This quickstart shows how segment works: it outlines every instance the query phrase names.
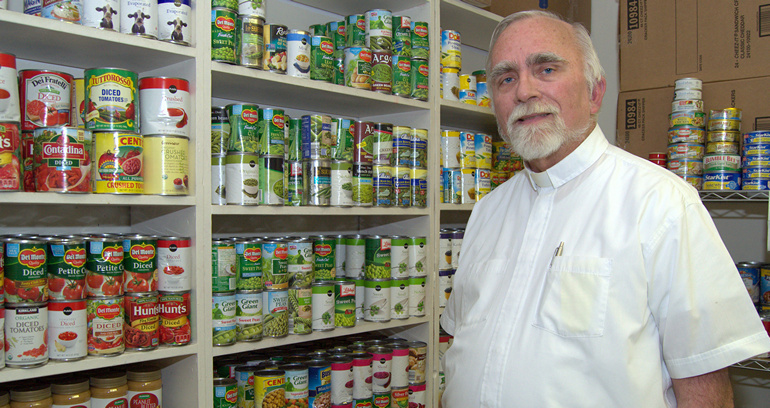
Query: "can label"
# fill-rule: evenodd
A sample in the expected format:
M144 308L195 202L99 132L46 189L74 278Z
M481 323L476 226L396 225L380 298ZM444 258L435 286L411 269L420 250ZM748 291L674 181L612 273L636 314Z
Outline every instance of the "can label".
M52 300L74 300L85 299L86 279L86 253L84 241L73 240L50 241L48 245L47 262L47 266L49 297Z
M345 85L345 71L344 50L340 49L334 51L333 56L332 82L336 85Z
M427 60L417 59L412 58L411 81L412 86L410 96L411 98L423 101L428 101L429 83L429 66Z
M365 238L365 261L366 269L364 275L366 279L383 279L390 278L391 274L391 242L390 238L385 238L375 237L375 238Z
M285 122L285 118L284 111L280 109L265 108L259 110L260 121L259 126L260 130L260 154L265 155L284 156Z
M21 118L20 114L19 95L19 85L16 66L16 59L14 55L0 53L0 122L20 122Z
M190 305L190 292L182 293L161 293L159 297L160 333L160 341L164 344L175 346L190 344L191 338Z
M261 245L261 241L245 241L235 243L236 255L237 274L236 283L236 289L241 290L262 290L262 266Z
M372 48L372 50L392 50L392 14L389 10L376 9L365 12L366 42L366 46Z
M275 24L268 24L264 26L264 51L262 68L267 71L282 73L286 73L287 59L287 39L288 29L286 26Z
M122 2L123 8L120 14L120 32L126 34L139 35L146 38L157 38L158 27L157 6L157 0L135 0L130 2L126 1Z
M293 287L288 290L289 308L289 314L288 325L290 334L310 334L312 331L312 291L310 287L305 288Z
M391 320L391 303L390 295L391 281L389 279L367 279L364 281L365 291L365 300L363 308L364 320L378 322L386 322Z
M391 61L392 66L391 70L392 76L392 85L391 90L392 94L405 97L409 97L411 93L411 81L412 73L411 75L412 65L410 57L399 55L393 55Z
M334 142L332 148L332 158L336 160L347 160L349 161L353 159L353 146L354 120L342 118L333 118L332 121L331 131Z
M143 138L140 134L126 133L105 133L99 132L94 135L94 155L96 161L93 176L94 180L93 193L140 194L144 193L143 174Z
M211 114L211 151L212 155L217 154L226 154L229 148L231 128L226 109L221 107L212 107Z
M319 35L313 35L311 39L310 72L310 79L331 82L333 78L334 64L334 55L335 48L331 38Z
M287 35L287 56L288 60L287 67L287 74L291 76L302 78L309 78L311 49L311 39L307 32L292 30Z
M410 384L409 387L408 396L409 406L424 407L426 400L426 385L424 382L419 384Z
M255 205L260 203L260 198L259 165L260 159L257 154L241 153L228 153L225 159L225 167L226 191L225 195L227 204L248 205Z
M228 345L236 342L236 308L237 306L235 294L230 293L218 295L212 297L212 340L214 346Z
M124 328L125 343L127 348L138 350L148 350L157 348L159 341L159 329L160 323L158 297L157 293L136 295L127 293L124 297L125 323Z
M67 361L82 359L87 355L87 304L86 299L74 301L49 301L48 306L48 343L50 347L48 351L50 359Z
M137 74L131 71L119 69L90 69L85 71L85 89L86 127L90 130L109 130L138 132L139 124L136 120L136 106L138 98L138 91Z
M391 238L391 273L390 277L394 279L409 277L408 265L409 261L408 257L409 255L409 238L403 237Z
M301 161L291 161L284 164L284 199L284 205L289 206L300 206L307 205L307 199L305 192L307 187L303 172L303 166Z
M284 337L288 335L288 301L288 290L268 290L263 292L263 333L264 337Z
M363 270L365 262L365 239L357 236L355 237L349 237L345 239L345 245L346 253L344 269L345 269L345 276L349 278L358 278L363 276Z
M189 136L190 130L188 113L190 109L189 84L187 80L175 78L151 77L139 80L139 97L141 101L141 129L143 134L161 134L168 135Z
M400 56L411 57L411 18L407 16L392 16L393 44L392 50L394 56L398 55Z
M426 277L410 277L409 284L410 282L409 291L409 314L412 316L425 316L426 282Z
M277 371L274 373L269 371L269 374L259 375L259 372L255 373L254 377L255 399L255 407L267 407L271 406L271 401L280 401L277 406L285 405L285 389L286 381L284 373L281 371Z
M173 239L157 238L157 252L158 290L175 292L178 291L187 291L191 289L191 282L193 251L191 240L186 238L178 239Z
M34 167L36 191L77 192L91 192L91 164L90 155L92 138L90 131L68 127L59 128L37 128L34 133Z
M391 299L391 319L407 319L409 316L408 310L409 306L409 281L407 277L402 279L394 279L391 283L390 295Z
M119 354L125 351L124 334L124 317L123 298L117 297L91 298L87 299L88 333L88 354L94 356Z
M409 167L401 166L393 167L393 180L395 204L400 207L409 207L412 205L411 198L411 176Z
M354 125L353 156L353 162L358 163L372 163L374 149L373 134L375 130L373 122L356 121Z
M388 165L373 165L373 205L378 206L391 206L393 202L392 198L393 196L393 179L392 168Z
M491 191L491 178L489 170L481 169L475 169L475 197L477 202L487 194Z
M331 117L326 115L306 115L302 117L302 127L301 131L303 154L303 159L327 159L331 157L331 151L333 139L331 132Z
M285 369L285 401L288 406L300 407L304 406L308 403L309 393L309 372L308 368L301 368L297 369Z
M214 241L212 244L212 290L214 293L235 291L236 287L236 271L237 265L235 245L230 241Z
M191 7L190 0L158 0L158 39L160 40L187 45L192 37L191 32L192 23L191 16Z
M0 123L0 190L5 191L20 191L22 188L22 162L21 149L22 145L21 134L17 123ZM25 173L25 184L28 177L31 182L32 191L34 191L34 173L32 169L33 160L30 157L30 171ZM2 96L3 89L0 87L0 96ZM3 101L0 98L0 107ZM33 147L31 143L29 147Z
M234 376L237 382L237 400L240 406L246 408L254 408L255 391L254 388L254 371L257 367L247 367L239 368L239 369L235 371Z
M346 276L346 270L345 265L347 260L346 239L344 235L339 235L335 237L336 246L335 251L335 264L336 276L341 277ZM359 275L361 271L359 268Z
M366 20L364 14L354 14L346 17L345 38L345 45L348 47L361 47L366 46Z
M86 287L88 296L118 296L123 294L124 264L123 265L124 253L122 241L118 239L104 241L92 240L86 240Z
M412 128L411 139L412 157L409 165L412 167L427 168L428 133L428 129Z
M410 185L411 205L414 207L419 207L423 208L427 206L427 170L423 168L410 168ZM488 170L487 173L487 184L486 191L489 192L488 179ZM480 199L480 194L477 193L477 200Z
M474 134L474 150L476 158L476 167L480 169L485 169L490 170L492 167L492 140L491 136L483 134Z
M236 58L238 65L261 69L264 56L264 27L262 19L252 15L242 14L237 17L236 24Z
M72 85L74 78L68 74L54 71L34 70L21 70L19 74L19 83L20 97L23 104L22 108L23 112L21 126L23 131L31 131L39 127L65 125L70 125L70 114Z
M408 387L397 389L394 386L391 390L391 403L393 408L409 408L409 391Z
M321 237L314 239L313 244L314 266L314 280L318 281L323 280L333 280L336 274L336 262L335 258L336 252L336 239L329 237Z
M361 277L357 278L346 278L346 280L355 284L356 292L356 320L363 320L364 318L365 289L364 283L364 279Z
M211 203L214 205L227 205L226 196L226 166L225 161L226 159L224 155L212 155L211 162Z
M331 364L331 406L347 404L349 406L353 399L352 391L354 383L352 368L352 360L345 361L333 361Z
M25 132L21 137L21 156L20 156L22 165L21 169L22 171L21 176L23 180L23 191L28 192L36 192L36 183L34 173L34 134ZM17 124L3 124L7 132L13 132L13 129L18 129ZM9 176L4 177L13 180L13 175ZM8 168L9 172L12 168Z
M285 145L285 158L290 161L301 161L303 158L302 133L302 119L290 118L285 124L284 129L287 130L287 135L284 143Z
M48 297L46 255L46 244L40 241L20 242L22 243L9 242L5 244L4 267L5 280L4 284L5 302L10 303L33 303L46 301Z
M373 145L372 149L372 164L390 165L393 152L393 128L392 124L382 123L378 123L374 125L374 131L372 135L372 141Z
M372 63L372 53L369 48L361 47L349 47L344 50L344 63L345 85L349 87L361 89L371 89Z
M309 287L314 279L314 266L315 258L313 248L313 242L310 240L303 240L300 242L288 242L288 248L287 265L289 277L289 286L294 287Z
M284 289L288 288L288 245L284 242L274 241L272 242L263 242L261 247L262 261L262 267L263 287L266 289Z
M317 331L326 331L334 329L335 325L335 291L333 282L321 284L314 284L311 289L312 295L312 330Z
M393 389L407 387L409 383L408 376L410 359L409 346L398 345L393 347L393 350L391 366L391 385Z
M126 280L124 288L125 292L131 292L136 293L141 292L156 291L158 286L158 273L156 268L157 248L157 239L146 237L131 237L123 240L123 245L124 255L123 262Z
M5 364L10 367L33 367L45 364L49 360L48 347L48 339L46 333L48 326L48 308L46 304L17 307L10 307L6 309L4 326L5 332Z
M282 155L277 157L267 156L260 157L259 162L259 192L261 197L260 204L267 205L284 205L284 159Z
M353 164L349 161L334 161L331 165L331 197L330 204L333 206L353 206L352 193L352 170Z
M326 24L326 34L331 38L336 50L341 50L345 48L346 36L346 23L343 19L343 21L333 21Z
M262 323L263 305L262 307L263 296L261 291L253 290L241 291L236 292L236 337L237 341L257 341L262 339Z
M393 126L393 141L392 145L393 151L391 155L390 166L407 166L411 165L414 154L413 149L412 132L412 128L404 126Z
M352 196L352 201L354 206L372 206L373 200L373 165L368 163L355 163L352 167L352 176L351 180Z
M351 282L335 282L335 327L354 327L356 319L356 290L355 283Z
M306 167L304 172L307 176L308 190L307 188L308 204L315 206L328 206L332 195L331 178L331 169L329 160L305 160Z
M226 106L226 110L230 124L230 143L228 148L228 152L244 152L256 154L259 150L259 140L260 134L258 125L259 119L259 109L257 105L235 104Z
M232 384L214 385L214 408L235 408L238 400L238 389L236 380L232 380Z
M461 46L460 33L452 30L443 30L441 33L441 64L445 67L462 69Z
M372 393L372 360L371 355L367 354L362 355L353 356L353 390L354 406L358 404L354 401L363 400L371 401Z
M236 24L237 14L232 10L219 7L211 9L211 60L235 64L237 60L235 51L236 45Z

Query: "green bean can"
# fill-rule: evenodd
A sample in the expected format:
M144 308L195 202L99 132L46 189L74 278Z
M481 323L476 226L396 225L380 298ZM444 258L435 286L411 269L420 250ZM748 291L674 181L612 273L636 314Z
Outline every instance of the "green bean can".
M226 154L229 146L230 136L231 130L228 115L225 107L211 107L211 154Z
M390 278L391 274L391 239L387 237L375 235L365 237L365 270L364 277L367 279L379 279Z
M344 51L344 62L345 84L346 86L359 89L371 89L372 59L372 53L370 49L365 47L347 47Z
M308 238L301 238L288 241L288 263L289 287L309 287L314 279L314 260L313 241Z
M393 189L393 176L392 167L388 165L375 165L373 167L373 206L388 207L392 205Z
M393 34L392 25L392 15L391 11L382 9L373 9L365 12L366 34L366 46L374 50L385 50L390 51L392 48L392 38Z
M410 168L410 184L411 206L415 207L424 208L427 206L427 169L423 168Z
M343 20L341 21L330 22L326 24L326 35L330 37L334 45L335 49L339 50L345 48L346 38L346 22Z
M357 278L363 275L363 271L365 263L365 237L361 235L349 235L345 237L345 248L346 252L345 257L345 276L349 278Z
M413 129L407 126L393 126L393 152L391 156L391 166L408 166L412 164L413 150L413 134L412 136Z
M428 101L429 76L429 69L428 60L424 59L415 59L413 56L412 61L411 80L412 84L410 96L411 98L423 101Z
M263 287L266 289L284 289L288 288L288 244L279 240L266 240L262 242L262 257Z
M325 236L321 235L312 237L313 242L314 264L314 281L327 281L335 279L336 271L336 261L335 257L336 253L336 239L331 236Z
M414 167L427 168L428 160L428 130L426 129L412 128L411 137L411 148L412 156L408 166Z
M410 167L404 166L395 166L393 169L394 180L393 178L395 205L399 207L411 207L411 171Z
M263 298L261 290L238 290L235 295L236 301L236 341L252 342L261 340L263 329L262 324L263 304L262 306Z
M312 159L304 161L304 174L307 179L307 199L308 205L315 206L329 206L331 195L331 161L327 159Z
M412 56L411 49L412 51L411 38L411 18L407 16L392 16L393 42L393 56L403 56L408 58Z
M392 66L392 54L390 50L373 50L372 55L371 72L371 89L374 91L386 94L391 94L392 88L393 71Z
M305 287L292 287L288 289L289 307L289 311L288 328L289 334L308 334L312 333L312 289L309 286Z
M401 236L391 236L391 278L396 279L406 278L409 277L409 245L411 240L409 237Z
M232 378L214 378L213 383L214 394L213 403L213 408L237 408L238 392L237 381Z
M327 34L327 24L314 24L309 26L309 30L312 36L326 36Z
M251 104L232 104L226 106L227 115L230 123L231 132L230 135L230 143L228 149L229 152L239 152L258 153L260 135L258 126L259 118L259 106Z
M311 39L311 59L310 78L313 80L318 80L328 82L332 82L333 76L334 59L333 54L335 49L330 37L315 35Z
M353 146L354 120L347 118L332 118L331 123L331 131L334 142L331 155L334 160L353 160Z
M298 118L292 118L284 123L288 123L288 136L285 141L286 159L290 161L295 161L302 160L302 120Z
M425 303L426 299L426 277L409 277L409 312L410 316L420 317L426 315L426 307Z
M236 25L237 13L230 9L221 7L216 7L211 9L211 60L233 64L237 63L236 55Z
M430 47L429 42L429 27L427 22L417 22L413 21L411 24L411 34L412 58L429 59L429 51Z
M234 241L230 240L213 239L212 242L212 292L216 293L231 292L236 289L236 254Z
M366 46L366 20L364 14L355 14L353 15L348 15L345 20L346 24L346 30L345 34L347 47L362 47Z
M373 165L370 163L354 163L352 167L352 177L351 181L352 197L353 206L364 207L369 207L373 205Z
M223 293L212 293L212 340L214 346L224 346L236 343L236 296L234 292L227 292Z
M345 54L344 50L335 50L333 54L333 78L331 82L337 85L345 85Z
M352 169L353 165L350 161L342 160L333 160L331 163L331 192L330 205L340 207L349 207L353 205L352 196Z
M237 64L243 66L253 68L262 69L262 61L264 49L264 32L263 32L265 20L256 16L246 15L240 15L237 17L236 30L236 54Z
M261 239L258 238L254 239L243 239L235 242L237 278L236 279L236 290L261 290L263 286L262 281L262 272Z
M356 319L356 286L354 282L350 282L343 280L334 281L335 285L335 327L354 327Z
M261 155L280 156L284 156L285 130L285 120L284 109L263 108L265 109L259 109L259 122L258 126L260 133L260 148L259 152Z
M372 163L376 165L390 165L393 152L393 125L389 123L375 123L372 135L373 152L372 153Z
M392 83L391 94L408 98L411 94L411 71L412 65L410 57L401 55L393 55L392 60Z
M284 205L289 206L302 206L307 205L307 198L306 194L307 184L303 172L303 166L301 161L286 161L284 167L284 184L285 188L284 193Z
M259 188L261 197L260 204L267 205L283 205L284 187L284 159L282 155L280 156L261 156L259 160L259 176L260 184Z
M263 337L284 337L288 335L288 316L289 312L288 301L288 289L269 289L262 292L263 296Z
M306 115L302 116L301 142L302 142L302 159L327 159L331 158L331 151L333 140L331 132L331 117L327 115L313 114L315 115Z

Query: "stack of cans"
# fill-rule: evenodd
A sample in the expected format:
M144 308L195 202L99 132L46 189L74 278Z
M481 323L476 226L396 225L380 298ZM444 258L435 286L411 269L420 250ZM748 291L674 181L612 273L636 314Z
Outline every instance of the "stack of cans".
M502 141L496 141L492 143L492 165L490 191L494 191L494 189L506 181L514 175L523 169L523 159L510 149L506 142Z
M766 131L751 131L743 134L743 146L742 151L743 155L741 159L742 169L741 188L744 190L766 190L770 189L770 132Z
M651 152L650 154L649 152L648 160L655 164L665 168L667 168L667 155L666 153L656 152Z
M703 190L737 190L741 188L740 134L742 111L736 108L728 108L721 110L711 110L709 114L706 153L704 160L704 175Z
M676 85L670 118L670 126L668 136L667 168L699 190L703 187L703 158L705 150L705 139L703 102L702 97L702 81L695 78L684 78L676 81Z
M473 105L490 107L490 99L487 91L486 76L486 70L476 70L469 74L460 74L462 66L461 45L461 37L459 32L452 30L443 30L441 42L442 54L440 70L441 78L440 94L442 99L457 101Z
M445 307L448 300L451 294L453 286L452 282L455 273L459 265L459 257L465 230L464 228L442 228L440 232L439 263L439 286L440 290L439 301L439 307Z
M443 130L441 138L441 177L443 189L441 195L443 203L467 204L476 202L491 191L492 149L492 137L488 134L448 130Z

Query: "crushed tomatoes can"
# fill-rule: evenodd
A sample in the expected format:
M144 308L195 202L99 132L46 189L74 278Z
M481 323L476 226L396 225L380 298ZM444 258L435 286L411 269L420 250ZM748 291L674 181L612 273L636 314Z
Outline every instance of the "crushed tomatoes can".
M157 240L157 253L158 289L162 292L182 292L191 290L191 281L193 252L191 238L187 237L159 237Z
M77 361L87 356L87 303L85 299L78 300L51 300L48 304L48 334L49 356L50 360L67 361Z
M188 137L168 135L144 135L143 140L143 170L144 194L171 195L189 195L188 160Z
M71 92L74 81L74 76L62 72L43 70L21 70L19 74L19 85L22 114L22 130L31 131L39 127L65 125L70 125Z
M48 306L46 302L19 305L15 304L5 304L6 311L4 324L5 336L5 362L8 367L17 367L26 368L37 367L45 364L49 361L48 346L48 339L46 333L48 329Z
M142 351L155 349L159 344L159 332L160 320L159 313L158 292L150 292L146 293L128 293L123 297L124 317L124 335L125 345L127 349Z
M4 268L4 277L5 303L29 303L44 302L48 300L48 292L46 262L46 243L41 240L10 237L5 239Z
M156 291L158 284L158 275L156 267L157 247L157 239L151 236L137 235L133 235L123 238L123 252L124 250L123 264L125 273L124 288L125 292L139 293Z
M141 111L140 118L142 134L159 134L185 136L190 137L189 115L191 112L189 90L189 83L186 79L162 77L147 77L139 80L139 96L141 103Z
M190 301L190 291L178 293L160 293L159 298L160 332L160 339L161 343L174 346L179 346L189 344L191 340Z
M74 237L54 237L48 241L47 250L47 274L49 294L49 300L80 300L85 299L86 279L86 259L85 240Z
M34 161L33 165L36 191L71 192L86 193L91 191L91 161L90 154L92 142L92 135L90 131L73 127L65 126L61 127L42 127L34 130Z
M0 122L0 191L19 191L22 189L21 142L21 134L18 123L12 122ZM2 99L0 99L0 110L2 109ZM0 88L0 98L4 89Z
M93 131L118 131L139 132L139 123L136 119L138 100L138 76L136 72L118 68L93 68L84 70L86 128Z
M129 194L140 194L144 193L143 162L143 136L135 133L109 132L96 132L94 136L94 159L95 163L93 167L93 192L98 193Z
M89 297L87 300L87 318L88 354L94 356L112 356L120 354L125 351L124 335L124 317L123 296L113 296L109 297L101 296L96 297Z
M123 243L121 238L109 236L93 236L86 238L86 284L88 296L116 296L123 295L124 267L123 262L124 256Z

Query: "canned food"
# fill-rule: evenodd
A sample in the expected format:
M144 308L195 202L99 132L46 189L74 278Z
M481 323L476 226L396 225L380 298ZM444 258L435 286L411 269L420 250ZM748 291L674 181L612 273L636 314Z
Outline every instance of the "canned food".
M404 97L409 97L411 93L411 61L410 57L402 55L393 55L391 60L392 66L392 81L391 94Z
M330 363L324 360L312 360L307 363L309 375L308 385L309 393L308 407L325 407L330 406L331 390L331 367Z
M710 143L713 142L729 142L740 143L740 132L730 131L708 131L706 141Z
M241 14L237 16L235 31L236 33L236 43L235 47L236 53L236 64L258 69L263 69L264 48L264 18L253 15L245 15Z
M285 385L286 387L285 370L270 369L268 370L259 370L254 372L254 379L255 407L260 407L285 406Z
M249 15L266 19L266 0L238 0L238 15Z
M681 178L686 182L691 185L698 190L700 190L703 188L703 184L704 176L694 175L685 175L683 176L678 176Z
M391 303L390 294L391 282L389 277L384 279L364 279L365 293L363 310L364 316L364 320L376 322L387 322L391 320Z
M211 248L212 254L212 290L214 293L225 292L233 292L236 288L236 282L237 262L235 244L232 240L225 240L213 239Z
M320 35L312 35L311 40L310 71L310 79L328 82L332 82L334 74L334 56L335 48L331 38Z
M409 291L409 315L418 317L425 316L426 310L425 299L426 301L426 277L410 277L409 284L410 282Z
M344 281L334 281L335 285L335 327L354 327L356 318L356 290L355 283Z
M369 163L354 163L352 166L351 181L352 197L352 202L353 206L366 207L373 205L373 165Z
M770 190L770 178L766 178L762 179L746 179L742 180L741 189L746 190L752 190L756 191L761 190Z
M158 296L158 292L149 292L147 293L127 293L124 297L124 310L125 318L124 329L125 345L127 349L142 351L155 349L159 344L159 330L160 322Z
M426 382L414 384L410 383L409 388L408 394L409 394L408 398L409 406L412 407L412 406L421 407L425 406L427 397L426 398L427 389Z
M746 166L742 168L742 179L757 179L770 178L770 167Z
M327 159L310 159L304 161L305 170L302 172L307 175L307 182L308 188L307 190L308 204L314 206L329 206L332 194L331 161Z
M720 110L710 110L709 115L709 119L720 120L730 120L741 121L742 117L742 110L739 108L728 108Z
M120 32L124 34L135 35L153 39L157 38L158 32L158 2L151 0L121 0L120 15Z
M284 165L283 179L284 191L283 201L285 206L302 206L307 205L307 198L306 193L307 187L307 181L304 177L303 170L303 166L301 161L287 161Z
M312 285L311 289L312 319L312 331L329 331L334 329L335 325L335 291L333 282L316 281Z
M267 205L284 205L284 159L282 155L280 156L261 156L259 159L259 194L261 198L260 204Z
M712 117L708 121L708 127L709 131L733 131L740 132L741 128L741 120L737 119L716 119Z
M227 204L246 205L256 205L260 203L259 176L259 157L256 153L230 152L225 158L225 187L223 192L221 186L217 195L224 196ZM225 193L230 190L230 194Z
M352 196L352 163L348 161L335 160L331 162L330 179L331 194L330 205L334 206L347 207L353 205Z
M259 140L260 136L258 123L259 121L259 106L251 104L233 104L225 106L230 125L230 142L228 148L228 152L246 152L255 154L259 152Z
M143 136L135 133L109 132L94 132L93 137L93 148L95 165L93 169L93 192L98 193L127 194L140 194L144 193L143 160Z
M157 237L157 256L156 256L158 280L158 290L163 291L189 291L191 287L192 261L193 257L191 239L188 237Z
M342 404L350 404L353 399L353 391L354 381L352 368L353 366L353 359L345 355L333 355L328 360L331 364L331 402L332 406Z
M262 123L260 127L262 130L260 137L260 145L259 154L266 156L279 156L283 157L285 152L285 115L283 109L264 108L266 109L259 109L259 116Z
M371 89L372 81L372 53L371 49L364 47L349 47L344 49L344 64L345 86L361 89Z
M123 239L123 246L124 254L123 261L125 277L124 291L136 293L156 291L158 286L158 272L156 268L157 248L157 239L150 236L136 235L128 236Z
M156 77L146 77L139 80L139 97L141 101L141 129L143 134L159 134L185 136L189 137L190 131L188 114L191 110L189 96L189 81L178 78Z
M393 71L392 64L392 54L390 50L372 50L372 61L371 65L372 69L371 82L371 89L374 91L386 94L391 94L392 88Z
M429 81L429 65L427 59L420 59L413 57L411 61L412 68L411 69L411 81L412 89L411 87L410 97L417 100L426 101L428 100Z
M744 144L742 151L743 156L770 156L770 144Z
M702 80L695 78L682 78L675 81L675 89L694 89L698 90L702 89Z
M427 170L423 168L409 168L410 178L410 196L411 206L416 207L425 208L427 205Z
M236 303L236 340L249 342L262 340L263 324L262 320L263 310L263 295L261 290L238 290L235 295Z
M288 290L284 289L268 289L263 292L263 337L284 337L288 335Z
M476 105L484 107L491 107L491 99L488 92L487 83L485 82L477 82L476 101Z
M190 291L177 293L161 293L159 297L160 335L160 341L164 344L175 346L179 346L189 344L191 340L190 301Z
M668 138L670 144L681 143L696 143L703 144L706 139L706 133L702 128L689 125L678 125L680 126L675 126L669 129Z
M691 99L687 100L677 100L672 102L672 112L676 112L703 111L704 103L703 105L703 100L695 99Z
M354 119L338 118L332 118L331 125L331 129L332 137L335 141L332 147L332 158L336 160L353 160Z
M238 401L238 393L237 380L233 378L214 378L213 382L214 394L213 408L235 408Z
M302 138L303 159L329 159L331 156L331 150L333 138L331 132L331 117L327 115L304 115L302 118L302 128L301 132Z
M359 400L368 399L370 402L372 395L372 355L368 353L357 353L352 356L353 361L352 366L353 379L352 390L353 400Z
M236 29L237 21L237 14L233 9L222 7L212 7L211 12L211 60L232 64L237 63L236 53L237 33Z
M263 287L266 289L284 289L288 288L288 247L287 243L279 240L264 240L261 245L262 265L262 275Z
M87 300L88 355L95 356L112 356L121 354L125 351L124 332L124 317L125 315L122 296L101 296L97 297L89 297Z
M236 343L237 323L236 314L237 304L234 292L227 292L223 293L212 293L212 341L214 346L224 346Z
M702 91L698 89L675 89L674 94L674 101L681 100L698 100L702 99Z
M382 206L387 207L392 205L393 201L393 179L392 168L388 165L372 165L373 200L372 204L375 206Z
M363 320L364 316L365 289L363 276L356 278L346 278L346 281L350 282L355 284L355 314L356 320Z
M450 30L443 30L441 33L441 64L445 67L460 69L462 68L461 45L460 34L458 31Z
M734 155L739 153L739 142L711 142L706 145L706 154L729 154Z
M741 181L741 173L735 172L708 172L703 174L703 190L736 190L740 189Z
M20 70L19 75L19 86L22 114L21 127L23 131L31 131L39 127L70 126L70 116L72 88L74 80L73 76L63 72L44 70Z
M770 156L766 155L745 155L741 156L741 166L745 167L752 166L761 166L766 167L770 166Z
M740 170L741 166L741 159L740 155L734 154L708 154L704 156L702 168L708 171L721 171L736 172Z
M334 21L326 23L326 35L331 38L335 48L335 50L342 50L346 47L345 43L346 23L343 19L343 21Z
M35 191L35 179L33 169L34 155L30 153L28 158L25 158L26 154L22 155L22 148L26 147L25 153L34 149L32 141L23 144L18 123L0 123L0 191ZM22 185L22 172L24 179L24 185ZM0 88L0 95L4 90ZM0 108L2 103L0 100Z
M86 247L86 284L87 296L118 296L123 295L124 291L123 287L124 277L124 251L122 239L114 237L106 237L92 236L85 239Z
M287 39L288 29L286 26L278 24L264 24L264 47L263 62L262 66L263 70L282 74L286 74L287 62Z
M751 132L743 133L743 144L765 144L770 143L770 131L755 131Z
M287 406L292 406L299 407L308 405L309 391L309 369L307 365L300 363L282 364L281 369L285 372L284 376L285 378L286 388L284 396Z
M84 240L79 238L55 237L48 241L46 265L48 280L49 300L78 300L85 299L86 279L86 253Z
M302 78L310 78L311 37L310 32L291 29L287 35L287 74L291 76Z
M160 40L182 45L189 45L193 25L190 0L158 0L158 39Z
M749 295L756 306L760 304L759 288L760 268L760 264L747 262L738 262L736 266Z
M412 21L411 24L412 37L411 35L412 49L412 57L414 58L429 59L429 31L427 22L419 21Z
M48 329L48 304L44 303L14 304L6 303L5 308L4 333L6 346L5 355L5 365L9 367L31 368L41 366L47 363L49 359L48 346L48 339L46 333Z
M16 66L16 59L15 55L6 53L0 53L0 122L15 122L17 127L22 119L20 114L20 110L19 84Z
M227 153L230 143L230 137L231 129L228 114L225 107L211 107L211 151L212 155L222 155Z
M75 361L85 358L87 354L87 339L88 335L87 318L87 303L85 299L76 300L51 300L48 304L48 343L49 347L48 352L50 360L69 361Z
M34 130L34 174L36 191L73 192L91 192L91 161L90 159L92 136L90 131L71 127L41 127ZM11 166L14 157L12 152L5 160ZM15 145L18 150L18 140ZM13 141L9 141L13 147Z
M427 151L428 147L428 129L412 128L411 135L411 147L412 155L410 165L412 167L426 168L428 163L428 155Z
M346 22L345 31L345 45L348 47L362 47L366 46L366 20L364 14L354 14L346 17L345 22Z
M288 333L299 335L312 333L312 289L309 287L293 287L288 290L289 306Z
M391 319L406 319L410 316L408 312L409 306L409 282L408 278L394 278L391 282L390 296L391 298Z
M696 127L703 128L706 123L706 114L701 111L689 111L685 112L674 112L669 115L670 125L672 127L684 125L694 126Z
M393 33L392 26L392 15L391 11L382 9L367 10L364 14L365 19L366 41L366 46L374 50L381 50L392 51L392 37Z
M374 123L363 121L356 121L354 125L353 154L353 163L372 163L373 159L373 135L375 131Z
M702 159L705 153L705 146L701 144L689 143L680 143L676 144L670 144L668 147L668 160L677 159Z
M363 275L363 270L365 262L365 238L361 235L350 235L345 237L345 263L345 276L351 278L357 278Z
M314 279L314 261L313 240L306 238L301 238L288 241L288 279L290 287L309 287Z
M261 239L256 239L249 239L239 240L235 242L236 256L236 289L243 290L262 290L262 282Z
M138 77L136 72L117 68L94 68L84 70L86 128L93 131L116 131L139 132L139 124L136 118L136 106L138 102Z

